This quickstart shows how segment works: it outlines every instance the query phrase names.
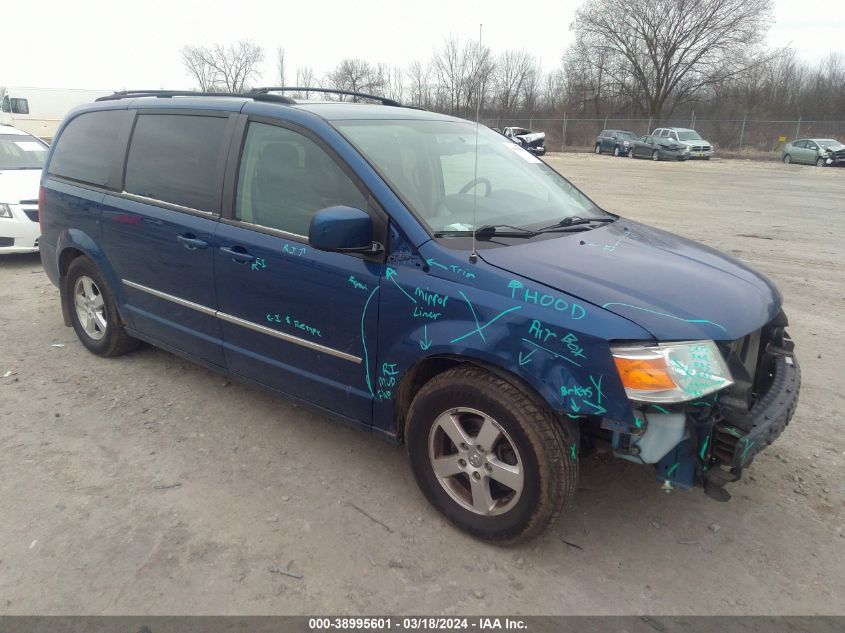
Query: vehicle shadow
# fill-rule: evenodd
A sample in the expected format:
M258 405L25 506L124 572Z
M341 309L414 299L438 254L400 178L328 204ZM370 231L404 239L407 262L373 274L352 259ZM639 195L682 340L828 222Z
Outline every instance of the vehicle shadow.
M42 272L40 257L40 253L36 252L34 253L18 253L0 254L0 268L8 270L27 270L31 272Z

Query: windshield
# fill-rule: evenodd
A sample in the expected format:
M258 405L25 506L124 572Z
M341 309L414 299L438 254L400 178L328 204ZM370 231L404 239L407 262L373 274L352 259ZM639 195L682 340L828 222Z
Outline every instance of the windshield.
M13 169L39 169L43 167L46 156L46 146L32 137L20 135L0 135L0 170Z
M630 140L638 138L633 132L623 131L619 131L618 134L619 138L624 139L628 139Z
M825 139L817 141L819 145L825 148L837 147L843 145L839 141L832 139Z
M336 126L380 172L432 232L453 231L469 231L484 226L505 224L522 228L537 228L569 218L609 217L565 179L533 155L484 126L478 127L477 179L475 175L475 149L476 125L468 122L407 120L383 121L362 120L335 122Z
M682 141L697 140L701 140L700 136L697 132L693 131L687 131L685 132L678 132L678 139Z

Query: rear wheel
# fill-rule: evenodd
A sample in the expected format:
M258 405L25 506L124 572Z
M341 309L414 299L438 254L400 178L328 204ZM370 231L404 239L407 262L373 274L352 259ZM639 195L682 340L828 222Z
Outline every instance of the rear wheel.
M635 158L634 148L632 146L628 151L628 156L631 158Z
M615 145L613 153L615 157L619 157L620 155L620 147Z
M85 257L79 257L71 262L64 280L65 288L64 296L69 305L72 326L81 342L89 351L100 356L108 357L121 355L134 349L141 343L127 334L120 319L111 291L96 266Z
M478 368L465 365L447 371L428 382L415 397L409 412L406 440L410 461L417 483L429 501L455 525L479 538L506 543L521 541L537 536L551 524L575 493L578 478L577 431L566 427L525 393L507 381Z
M597 143L595 146L595 154L601 154L602 152L601 148L601 144Z
M652 160L654 161L658 161L659 159L659 152L656 150L654 150L652 154Z
M785 154L783 158L783 162L786 164L790 164L791 162L791 157L789 154Z

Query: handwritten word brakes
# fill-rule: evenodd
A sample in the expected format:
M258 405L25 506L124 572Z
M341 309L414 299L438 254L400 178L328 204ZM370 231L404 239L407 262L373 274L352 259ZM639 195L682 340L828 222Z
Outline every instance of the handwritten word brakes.
M566 313L574 320L580 320L586 315L586 311L581 305L574 303L571 304L564 299L532 289L523 285L522 283L516 280L511 280L508 285L512 298L530 304L539 305L540 307L551 308L559 312Z

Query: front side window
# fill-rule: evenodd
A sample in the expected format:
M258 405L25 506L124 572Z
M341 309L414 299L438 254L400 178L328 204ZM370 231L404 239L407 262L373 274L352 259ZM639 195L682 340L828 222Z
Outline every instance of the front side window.
M566 180L536 157L485 127L478 128L478 144L476 153L476 126L470 122L433 120L336 121L336 126L375 167L433 233L470 230L487 225L505 224L526 228L539 228L572 216L587 217L604 216L603 212ZM477 178L474 172L477 154Z
M0 170L42 169L47 153L47 147L43 143L32 137L20 135L0 135Z
M127 161L124 187L126 192L205 212L219 212L221 184L221 173L227 118L213 116L142 114L138 117L132 136Z
M318 211L328 207L342 205L367 210L367 199L333 159L316 143L300 133L273 125L254 122L249 124L239 170L234 218L240 221L307 237L311 219Z
M115 161L123 159L120 155L124 148L118 146L120 129L128 113L126 110L108 110L82 114L72 119L63 130L56 142L48 170L50 174L93 185L106 186L113 183L109 183Z

